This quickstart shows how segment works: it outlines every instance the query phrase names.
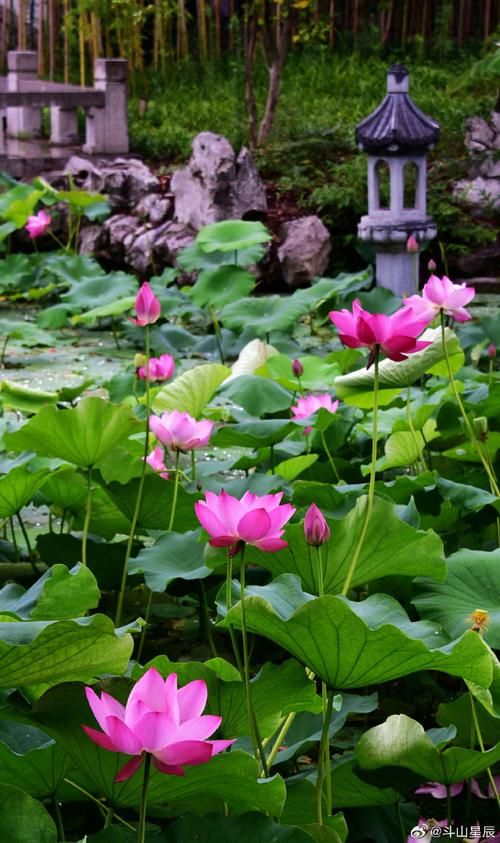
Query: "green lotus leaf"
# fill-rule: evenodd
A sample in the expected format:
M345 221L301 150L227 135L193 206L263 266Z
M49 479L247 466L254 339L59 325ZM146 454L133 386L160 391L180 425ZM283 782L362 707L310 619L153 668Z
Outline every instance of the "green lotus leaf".
M234 404L242 407L250 416L259 417L266 413L273 413L289 409L293 396L291 392L278 384L265 378L250 374L243 374L226 381L219 390L219 394L231 400Z
M56 792L69 766L69 760L64 750L60 747L46 734L36 727L14 721L2 720L0 724L0 784L12 785L21 789L38 799L51 798Z
M196 418L200 417L207 403L213 396L217 388L230 374L230 369L219 364L204 364L190 369L179 376L175 380L159 390L153 401L153 410L157 413L175 410L188 413Z
M163 592L174 579L181 579L189 581L205 578L214 572L203 563L203 545L199 543L201 530L193 530L185 533L165 532L157 540L154 545L141 550L137 557L129 560L128 570L130 574L142 574L149 589L155 592Z
M93 574L89 569L79 565L70 570L64 564L56 564L43 574L34 585L25 591L20 586L16 586L16 593L12 594L12 586L8 585L0 590L0 611L12 613L23 619L39 620L43 621L52 620L69 619L82 616L89 610L97 607L101 595Z
M48 687L66 681L84 681L104 673L122 673L126 668L133 649L133 637L125 630L116 630L108 617L96 614L90 617L73 620L47 621L17 621L11 619L0 621L0 686L5 688L35 686Z
M385 722L368 730L362 736L358 742L355 751L356 760L362 768L372 770L384 767L405 767L421 777L422 781L434 781L447 785L470 778L482 772L500 760L500 743L492 749L482 752L460 747L438 748L421 724L406 715L391 715Z
M0 518L7 518L13 516L22 509L25 505L31 501L35 493L43 483L50 471L48 468L33 472L29 471L25 464L10 470L8 474L0 478Z
M0 784L0 825L4 840L10 843L57 843L57 831L54 821L43 805L23 790L8 784Z
M360 602L351 602L339 596L327 595L317 599L303 593L298 578L284 574L268 586L247 588L245 601L247 629L277 643L312 670L332 688L339 690L373 685L423 670L438 670L472 681L486 689L492 681L492 653L483 640L474 631L469 631L453 642L440 628L429 622L411 622L402 607L392 598L383 594L376 594ZM240 605L236 603L226 615L221 625L242 626Z
M262 223L257 221L227 220L206 225L201 229L196 238L196 243L204 253L210 253L215 251L222 252L235 252L268 242L272 239L271 235Z
M196 282L189 292L189 296L198 307L210 306L218 309L234 301L238 301L249 294L252 290L256 282L255 276L250 272L235 266L222 266L212 270L205 270L200 273Z
M5 440L8 447L15 451L31 450L40 455L61 458L84 468L95 467L105 455L120 442L126 439L137 429L138 423L128 408L114 405L100 398L94 397L86 397L75 408L61 409L49 405L41 408L38 414L17 431L6 435Z
M383 359L379 366L379 405L386 405L399 395L402 389L411 385L426 373L446 374L442 368L444 358L441 335L441 330L428 328L420 338L431 343L426 349L409 355L406 360L396 362L389 359ZM360 369L336 378L334 383L337 394L344 402L360 407L369 408L373 407L374 367L368 369ZM457 371L463 366L464 356L458 339L451 329L446 328L446 344L453 372Z
M455 639L474 624L470 615L477 609L487 610L489 618L483 637L493 648L500 648L500 550L485 551L462 549L447 559L447 569L446 578L440 583L425 581L416 584L417 594L413 601L421 616L440 624Z
M417 530L400 520L396 506L389 501L375 496L367 531L352 581L353 586L389 575L444 577L446 569L441 539L431 530L425 531ZM331 539L321 550L325 592L336 593L341 591L365 520L367 497L361 496L346 517L339 519L327 519L331 530ZM266 568L275 576L287 573L297 574L301 579L304 589L311 593L318 593L317 552L306 543L303 524L292 524L286 528L286 538L289 546L277 553L269 554L252 547L247 548L247 560Z

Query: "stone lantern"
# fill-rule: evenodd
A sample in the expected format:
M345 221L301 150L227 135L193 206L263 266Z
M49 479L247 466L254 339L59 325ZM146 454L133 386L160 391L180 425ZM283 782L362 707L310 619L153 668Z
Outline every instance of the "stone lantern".
M408 72L404 66L397 64L389 68L387 79L387 95L375 111L359 123L356 129L356 140L360 148L368 153L368 214L362 217L358 227L358 238L373 245L376 253L376 280L378 285L389 289L399 296L412 294L418 290L418 252L408 252L407 240L412 234L421 249L438 233L433 218L426 214L426 153L439 139L439 124L417 108L408 94L409 85Z

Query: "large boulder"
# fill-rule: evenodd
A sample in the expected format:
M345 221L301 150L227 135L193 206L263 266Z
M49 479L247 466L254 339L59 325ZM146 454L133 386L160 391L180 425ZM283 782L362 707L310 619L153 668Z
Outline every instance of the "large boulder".
M293 288L306 285L314 278L323 274L328 266L331 250L331 243L330 234L318 216L313 215L293 220L284 224L282 228L282 242L278 249L278 258L281 265L284 279L288 286Z
M251 213L260 213L265 211L267 207L265 187L258 174L250 154L246 148L242 149L237 157L229 141L223 137L207 131L195 136L192 147L192 155L187 167L177 170L172 177L171 190L175 199L175 217L177 221L197 231L207 224L228 219L240 219Z

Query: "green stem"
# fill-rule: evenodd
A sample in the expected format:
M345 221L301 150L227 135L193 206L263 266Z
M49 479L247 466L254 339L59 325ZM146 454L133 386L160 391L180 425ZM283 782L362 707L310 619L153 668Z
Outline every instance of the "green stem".
M206 640L207 641L213 658L218 658L218 655L214 640L207 599L206 592L203 580L199 580L200 602L200 627L204 632Z
M418 439L417 433L413 425L411 410L410 395L410 386L407 390L406 411L408 425L415 445L416 453L420 455L418 459L421 464L423 470L427 472L427 465L423 454L423 450ZM422 436L422 442L425 443Z
M477 738L482 753L486 752L477 714L477 712L473 695L469 691L469 695L471 707L472 717ZM487 774L498 806L500 809L500 796L496 784L495 779L491 771L490 767L487 767Z
M26 544L29 560L35 574L38 576L39 572L34 561L34 557L32 548L30 543L28 534L23 520L19 511L16 515L19 524Z
M60 843L65 843L66 839L64 829L63 821L59 803L55 794L52 799L53 805L55 818L57 829L57 838Z
M226 578L226 603L227 613L231 609L232 601L232 574L233 562L231 553L231 549L229 547L227 555Z
M324 581L323 566L321 554L321 546L315 547L317 562L317 580L318 596L322 597L324 593Z
M92 482L92 466L88 466L87 483L87 490L86 507L82 538L81 560L82 566L87 567L87 548L88 536L91 514L91 504Z
M265 777L269 777L269 771L266 757L258 733L258 729L252 699L250 679L250 670L245 608L245 598L244 594L245 586L245 574L244 545L241 551L240 582L241 631L242 637L243 661L243 674L242 678L244 685L246 698L248 718L251 732L251 736L256 760L260 757L262 767Z
M149 375L150 343L149 325L145 325L146 369L146 430L142 465L134 511L127 543L117 604L115 619L115 626L119 626L121 622L128 572L128 563L132 550L133 542L139 517L144 485L146 470L146 460L149 450L149 427L150 405L150 379Z
M193 483L196 479L196 456L195 449L191 449L191 479Z
M324 772L325 758L328 757L328 766L329 764L329 729L330 721L333 705L333 691L329 691L326 709L324 714L322 731L318 755L318 766L315 797L316 815L316 820L318 824L323 825L322 805Z
M443 352L448 373L449 380L456 402L461 414L472 445L479 457L487 474L492 493L500 498L500 490L495 476L484 457L479 443L468 417L456 385L451 366L446 341L444 312L441 310L441 331Z
M363 525L346 577L341 593L344 597L347 595L364 542L368 528L373 505L375 485L377 453L378 411L379 360L379 351L377 350L374 361L374 395L371 462L370 477L365 512L365 516Z
M274 446L270 444L270 463L271 473L274 474L275 468L274 450Z
M493 381L493 366L494 362L493 359L489 360L488 381L488 385L489 389L491 389Z
M329 748L329 743L328 741L325 747L324 764L326 787L327 817L332 813L332 779ZM331 713L332 708L330 706L330 712L328 715L328 707L329 703L328 696L328 691L326 683L322 681L322 692L323 718L324 722L330 723ZM332 701L333 699L333 691L332 693Z
M113 822L114 812L113 808L110 807L107 812L106 818L104 826L105 829L111 827Z
M329 449L326 443L326 440L323 429L322 431L321 429L320 434L323 448L328 458L331 467L335 477L336 482L339 483L340 481L340 477L336 468L333 458Z
M87 797L91 801L97 805L101 811L106 810L105 806L103 805L101 801L79 785L68 778L64 778L65 782L76 789ZM114 813L113 815L115 819L130 830L133 831L137 830L132 825L118 814ZM107 809L108 811L112 809Z
M144 647L151 613L153 596L153 592L148 588L148 596L144 618L144 625L142 629L137 652L137 660L140 664L142 656Z
M11 530L12 540L14 547L16 562L20 562L20 557L19 548L15 531L13 516L9 516L9 522Z
M225 366L225 362L223 354L221 334L220 330L220 326L217 318L215 310L213 306L209 306L209 310L212 321L214 327L215 337L220 359L221 364Z
M174 485L172 503L169 522L168 527L168 531L172 530L175 517L178 493L179 483L179 467L180 451L176 450L175 470Z
M271 769L275 758L284 739L295 719L297 712L291 712L284 720L283 724L277 735L272 748L267 758L268 769Z
M137 830L137 843L145 843L147 803L147 793L149 781L151 762L151 754L146 752L145 759L142 790L140 807L139 824Z

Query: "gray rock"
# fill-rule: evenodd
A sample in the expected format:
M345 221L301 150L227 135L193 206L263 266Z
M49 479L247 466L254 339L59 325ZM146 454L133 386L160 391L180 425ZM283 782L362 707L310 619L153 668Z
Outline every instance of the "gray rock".
M137 159L116 158L112 161L102 161L92 162L85 158L78 156L73 156L68 162L64 170L66 174L70 173L74 176L75 182L81 189L105 194L113 210L133 210L140 201L149 193L158 193L160 188L159 180L143 162Z
M109 217L105 222L103 228L108 232L108 251L109 257L120 261L125 259L128 252L142 227L141 220L135 216L123 214L116 214Z
M104 227L100 224L89 224L82 228L78 241L79 249L79 253L83 255L95 255L100 254L107 248L108 242L108 234Z
M283 240L278 249L278 258L281 263L284 279L288 286L293 287L303 286L308 283L315 277L323 274L328 265L331 249L331 242L328 230L317 216L311 215L283 224Z
M172 202L167 198L163 198L157 194L153 193L145 196L136 207L134 212L141 218L148 221L153 225L160 225L167 217L172 207Z
M248 150L242 149L237 159L231 145L224 137L207 132L196 135L192 146L193 152L187 167L177 170L172 177L171 189L175 199L175 217L177 221L197 231L207 224L227 219L237 219L248 213L265 211L267 207L265 189Z
M467 121L467 133L465 139L465 144L471 159L471 165L468 179L463 179L455 183L453 187L453 192L457 202L468 208L473 216L480 216L485 213L500 212L500 160L498 151L500 150L500 112L493 112L488 121L478 117L474 117Z
M470 180L462 180L455 183L453 189L453 193L458 203L470 209L473 214L478 215L487 211L500 211L500 179L496 178L486 179L480 176Z
M143 226L136 231L136 235L132 242L127 245L125 252L125 261L139 273L143 273L152 267L156 272L166 265L174 265L178 253L183 249L192 244L195 234L192 230L176 222L168 221L162 225L154 228Z

